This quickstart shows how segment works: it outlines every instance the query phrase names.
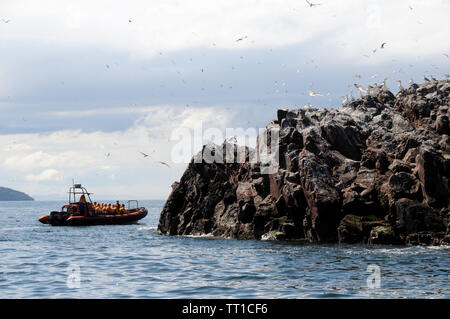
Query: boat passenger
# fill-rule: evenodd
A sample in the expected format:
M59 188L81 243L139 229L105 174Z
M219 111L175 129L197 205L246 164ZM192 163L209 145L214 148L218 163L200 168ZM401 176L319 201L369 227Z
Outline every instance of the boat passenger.
M113 215L113 210L110 203L109 205L108 203L106 210L107 213L105 214L109 215Z
M124 204L121 204L119 209L121 213L121 214L125 214L126 212Z
M85 198L84 195L81 195L80 199L77 206L78 206L78 211L80 215L82 215L87 216L88 212L88 211Z
M113 207L116 213L119 214L121 213L120 208L120 204L118 200L117 200Z

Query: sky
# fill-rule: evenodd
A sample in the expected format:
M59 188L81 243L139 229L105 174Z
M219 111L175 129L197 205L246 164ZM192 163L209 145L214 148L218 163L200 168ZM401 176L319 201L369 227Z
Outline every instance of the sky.
M300 108L308 104L318 107L339 108L344 94L357 93L354 83L365 85L382 82L386 77L388 86L394 93L398 91L398 79L406 86L411 78L422 83L424 75L441 78L450 73L450 1L442 0L379 1L329 0L310 1L318 5L310 7L306 1L234 1L199 0L195 1L48 1L0 0L0 165L0 185L26 192L37 200L64 199L73 180L86 186L95 199L167 199L172 183L180 179L190 158L211 138L207 136L199 143L175 133L182 127L192 131L201 124L203 129L212 128L224 133L227 128L260 129L276 118L278 108ZM182 161L174 157L174 148L180 143L190 143L191 154ZM324 96L310 96L308 90L319 92Z

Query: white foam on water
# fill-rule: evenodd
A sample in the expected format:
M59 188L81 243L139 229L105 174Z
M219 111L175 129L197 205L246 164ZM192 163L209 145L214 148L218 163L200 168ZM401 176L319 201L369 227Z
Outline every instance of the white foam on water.
M139 227L135 230L140 231L152 231L157 229L157 227L155 226L141 226L143 227Z

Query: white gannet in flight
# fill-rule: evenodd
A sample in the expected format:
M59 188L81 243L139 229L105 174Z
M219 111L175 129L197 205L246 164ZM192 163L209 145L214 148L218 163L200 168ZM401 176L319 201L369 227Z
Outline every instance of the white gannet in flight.
M324 95L318 92L315 92L311 90L308 90L310 96L322 96Z
M322 5L321 3L312 3L307 0L306 0L307 4L311 7Z

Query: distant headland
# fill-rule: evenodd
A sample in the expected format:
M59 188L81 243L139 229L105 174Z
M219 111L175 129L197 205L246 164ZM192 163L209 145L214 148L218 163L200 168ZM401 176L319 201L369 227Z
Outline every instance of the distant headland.
M22 192L18 191L8 188L4 187L0 187L0 201L33 201L34 199L28 195Z

